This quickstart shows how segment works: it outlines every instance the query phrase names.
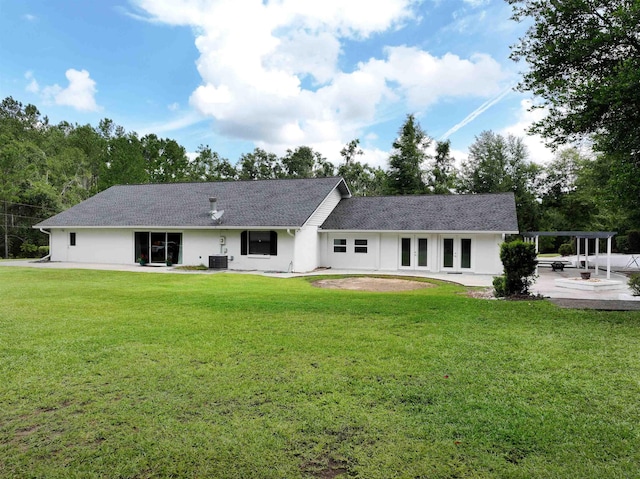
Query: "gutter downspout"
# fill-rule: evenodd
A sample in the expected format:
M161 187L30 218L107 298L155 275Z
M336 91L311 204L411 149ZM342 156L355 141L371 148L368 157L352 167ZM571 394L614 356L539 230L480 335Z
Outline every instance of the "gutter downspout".
M287 228L286 231L289 236L295 239L295 233L292 233L290 228ZM291 261L288 268L288 273L292 273L294 268L293 265L293 261ZM295 240L294 242L294 255L295 253Z
M51 233L47 231L42 228L39 228L39 231L49 236L49 254L43 257L38 261L42 262L45 262L50 261L51 255Z

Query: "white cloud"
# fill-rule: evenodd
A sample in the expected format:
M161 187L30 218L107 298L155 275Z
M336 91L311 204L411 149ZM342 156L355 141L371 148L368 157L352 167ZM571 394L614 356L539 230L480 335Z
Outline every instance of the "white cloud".
M179 110L180 108L180 106L178 102L175 102L170 104L166 107L171 111L174 112Z
M34 76L32 71L27 71L25 74L25 78L30 81L25 90L31 93L37 93L41 90L38 83Z
M201 116L191 112L172 119L166 122L162 122L151 124L146 124L134 129L141 137L152 133L159 134L184 129L196 124L204 120Z
M428 107L446 98L494 96L503 89L508 75L498 63L488 55L476 54L464 59L451 53L438 57L414 47L398 46L386 48L382 57L368 59L347 72L340 61L345 41L355 42L395 28L414 18L414 0L384 0L373 7L369 0L333 0L315 1L285 0L266 2L262 0L221 0L214 2L199 0L132 0L149 21L192 27L199 55L197 67L203 82L191 95L190 104L199 112L215 119L214 126L221 134L256 142L272 151L301 144L339 150L348 141L359 136L367 126L374 122L377 114L392 105L412 111Z
M95 100L96 88L96 82L90 78L89 72L85 70L68 69L65 74L69 83L67 87L63 88L56 84L42 88L42 94L45 101L64 106L70 106L81 111L99 111L100 109Z
M540 164L545 164L551 161L554 156L554 152L549 148L545 146L544 141L539 135L532 135L527 132L532 123L541 119L547 114L543 109L529 110L532 105L532 100L525 99L520 102L520 108L517 113L517 122L498 132L504 135L509 134L523 138L524 142L528 149L530 160Z
M507 77L500 64L488 55L482 54L474 54L468 59L463 59L456 55L448 53L439 58L417 48L402 47L387 48L388 59L386 63L388 67L387 79L398 82L412 109L426 107L445 97L487 96L495 94Z
M463 0L464 3L474 8L477 8L488 5L490 2L490 0Z

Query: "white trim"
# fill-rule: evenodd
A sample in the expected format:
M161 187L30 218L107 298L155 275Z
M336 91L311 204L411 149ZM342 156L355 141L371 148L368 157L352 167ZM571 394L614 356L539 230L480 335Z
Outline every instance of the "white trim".
M161 226L137 225L131 226L127 225L123 226L96 226L46 226L41 228L58 229L62 230L67 229L112 229L127 230L131 229L158 230L209 230L213 231L218 230L279 230L293 229L297 230L301 228L301 226L229 226L224 225L208 226Z
M518 231L479 230L358 230L336 229L325 229L319 228L319 232L328 233L378 233L401 234L454 234L458 235L471 234L518 234Z

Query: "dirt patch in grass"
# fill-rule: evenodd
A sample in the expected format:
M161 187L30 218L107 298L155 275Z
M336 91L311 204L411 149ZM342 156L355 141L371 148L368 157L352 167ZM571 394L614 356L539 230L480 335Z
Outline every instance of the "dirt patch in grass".
M348 470L346 462L333 459L333 458L320 459L316 461L311 461L302 467L303 472L309 474L313 477L321 479L332 479L347 474Z
M404 291L434 287L437 286L431 283L393 278L357 277L349 277L351 278L330 279L326 279L315 281L312 284L317 287L331 289L354 290L377 292L391 292Z
M472 298L481 299L496 299L493 288L485 288L481 289L473 289L466 292L465 295Z

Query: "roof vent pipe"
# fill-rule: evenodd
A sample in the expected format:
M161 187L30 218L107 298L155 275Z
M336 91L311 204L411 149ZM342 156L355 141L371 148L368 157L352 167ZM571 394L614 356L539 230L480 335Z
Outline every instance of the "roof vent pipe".
M217 197L209 197L210 206L211 206L210 210L212 213L216 211L217 211Z

